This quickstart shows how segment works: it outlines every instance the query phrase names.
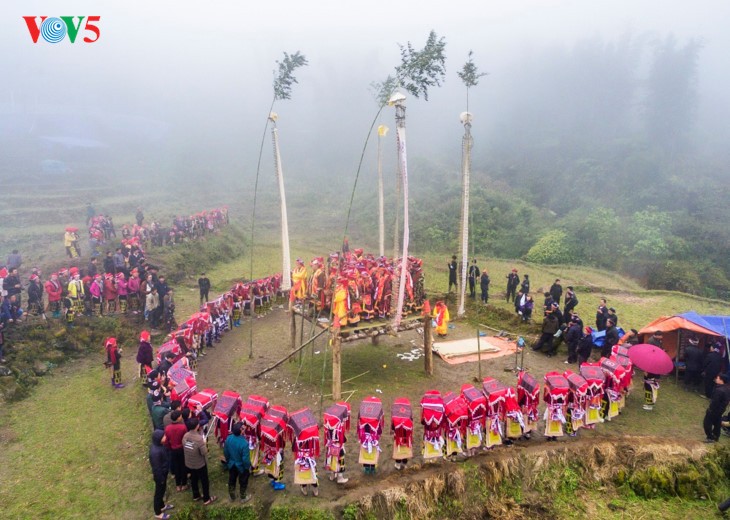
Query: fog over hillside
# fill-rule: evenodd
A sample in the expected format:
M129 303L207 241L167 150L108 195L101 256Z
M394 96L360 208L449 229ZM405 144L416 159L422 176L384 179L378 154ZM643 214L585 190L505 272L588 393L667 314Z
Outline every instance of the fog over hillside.
M547 147L575 133L598 142L607 138L626 137L641 131L645 116L652 57L663 46L681 52L696 44L695 99L678 101L693 104L688 139L694 150L717 158L727 140L728 72L724 65L730 37L723 26L730 12L727 2L599 1L435 2L376 3L346 6L330 1L260 3L244 2L118 2L95 5L71 0L61 5L47 0L11 1L0 22L0 69L6 72L0 85L0 133L3 145L26 143L30 157L13 150L13 167L33 169L39 153L68 156L68 149L99 155L98 145L115 161L156 157L147 164L192 174L203 165L219 165L219 173L252 176L271 95L272 70L284 51L302 51L311 63L299 72L292 100L277 103L283 156L290 176L307 178L352 176L368 126L377 109L368 85L385 78L399 62L399 43L421 47L431 28L447 40L447 78L442 88L432 88L429 101L408 99L409 154L458 168L461 126L457 115L465 109L464 88L456 75L471 49L479 69L489 73L471 93L470 110L475 114L476 166L484 167L494 156L519 158L525 147ZM93 44L32 42L22 16L59 15L101 15L99 40ZM392 126L393 110L385 109L381 121ZM72 160L83 158L85 153L73 153Z

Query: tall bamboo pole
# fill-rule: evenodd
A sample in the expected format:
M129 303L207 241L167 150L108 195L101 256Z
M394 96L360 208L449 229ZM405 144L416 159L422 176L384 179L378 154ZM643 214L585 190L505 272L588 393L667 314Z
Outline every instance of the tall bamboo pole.
M393 310L394 314L393 326L397 328L401 322L405 293L406 275L408 268L409 228L408 176L407 173L407 156L405 122L406 118L405 103L406 97L401 93L397 92L390 97L389 105L395 106L396 116L396 134L398 154L398 161L402 178L403 196L403 236L399 283L398 284L398 292L397 307Z
M383 182L382 159L382 140L386 135L389 129L384 125L378 125L378 132L377 159L378 181L378 191L379 213L379 256L383 257L385 254L384 207L384 193Z
M427 375L433 375L433 353L432 318L430 314L430 306L426 300L426 305L424 305L424 321L423 325L424 335L424 369Z
M333 400L337 401L341 399L341 337L339 332L339 328L337 328L332 338L332 368L333 372L332 383L332 390Z
M469 205L470 183L470 171L472 139L470 132L472 116L469 112L462 112L461 118L465 131L462 141L462 201L461 224L461 253L462 257L461 268L461 284L457 316L464 316L465 312L465 298L468 272L467 274L469 250L468 252L469 238Z
M277 113L271 112L269 118L272 123L272 142L273 140L275 170L278 182L280 198L281 226L282 252L282 274L281 287L282 291L287 291L291 289L291 259L289 239L287 210L285 188L278 139L278 131L276 125L278 117Z

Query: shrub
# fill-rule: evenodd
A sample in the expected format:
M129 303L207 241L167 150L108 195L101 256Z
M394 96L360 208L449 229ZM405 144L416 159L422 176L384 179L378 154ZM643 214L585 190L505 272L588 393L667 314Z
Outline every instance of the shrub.
M541 238L533 245L525 256L525 260L536 263L545 264L561 264L571 262L575 257L575 253L567 234L561 230L551 230Z

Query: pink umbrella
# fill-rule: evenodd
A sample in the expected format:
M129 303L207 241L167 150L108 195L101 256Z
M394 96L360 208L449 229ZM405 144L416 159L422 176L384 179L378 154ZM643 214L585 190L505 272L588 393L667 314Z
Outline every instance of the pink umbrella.
M648 373L660 375L669 374L674 368L674 363L667 353L659 347L651 344L639 344L632 346L629 350L629 357L633 364L642 370Z

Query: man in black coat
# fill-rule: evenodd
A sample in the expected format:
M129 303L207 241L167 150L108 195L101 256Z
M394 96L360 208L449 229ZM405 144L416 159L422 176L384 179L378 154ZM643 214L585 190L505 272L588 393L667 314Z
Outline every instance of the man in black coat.
M166 488L168 475L170 468L170 462L169 451L162 444L162 439L165 433L161 430L155 430L152 435L152 441L149 451L149 459L155 484L155 490L153 503L155 518L162 519L166 519L170 517L166 512L174 507L170 504L165 505L164 498Z
M563 313L565 316L569 316L571 312L578 304L578 299L576 295L572 286L568 286L565 296L564 308Z
M519 277L517 269L513 268L511 272L507 276L507 287L506 300L509 302L514 301L516 294L517 287L519 286Z
M162 304L164 297L169 293L170 289L167 283L164 275L160 275L155 286L156 286L159 298Z
M543 318L542 330L542 334L538 342L531 348L535 351L540 351L543 347L547 347L545 354L549 357L553 356L555 352L554 351L553 341L555 333L559 330L559 320L552 314L552 310L546 312L546 314Z
M451 291L452 284L458 291L457 272L457 258L454 254L451 261L447 264L449 275L449 279L448 292L452 292Z
M529 294L530 288L530 284L529 275L526 274L523 276L523 280L521 284L521 288L520 289L522 293L526 295Z
M562 286L560 283L560 279L556 279L552 285L549 291L554 301L559 303L562 296L563 290Z
M601 356L608 358L612 355L612 347L617 344L619 340L618 331L613 318L607 318L607 327L605 336L604 340L604 344L601 351Z
M115 270L114 261L112 254L112 252L108 250L105 255L103 262L104 273L108 273L115 274Z
M701 380L701 374L703 369L704 353L698 346L699 342L698 338L690 338L688 346L684 350L685 373L684 378L685 390L697 390L698 387Z
M211 286L211 282L207 277L205 272L203 272L198 280L199 291L200 295L200 305L202 306L204 301L207 304L209 296L209 291Z
M611 308L608 309L607 316L607 320L609 319L613 319L614 326L618 326L618 317L615 309L611 307Z
M723 364L723 359L720 353L720 349L719 342L711 346L710 350L705 359L703 366L705 393L706 398L711 398L715 385L715 378L722 372Z
M485 268L485 270L482 271L480 279L481 299L482 303L486 304L488 303L489 293L490 278Z
M714 383L717 385L713 391L709 405L704 418L703 426L706 436L705 442L711 443L719 441L721 430L721 419L730 401L730 375L726 374L720 374L715 377Z
M570 324L565 335L565 340L568 346L568 357L565 363L568 364L576 363L578 357L577 348L578 350L578 345L582 337L582 328L577 315L574 315L571 319Z
M21 305L22 287L17 267L9 270L9 275L5 279L3 285L3 289L7 292L7 296L8 300L12 295L16 297L15 301L18 307L22 306Z
M606 329L606 321L608 317L608 310L606 306L606 300L602 298L596 312L596 328L598 331L602 331Z
M468 279L470 295L471 298L475 298L476 294L476 284L480 277L480 270L477 264L477 260L473 258L472 264L469 268L468 273Z
M543 308L545 312L552 310L552 305L554 301L550 292L544 292L544 299Z

